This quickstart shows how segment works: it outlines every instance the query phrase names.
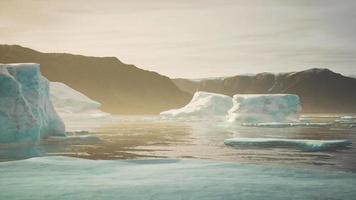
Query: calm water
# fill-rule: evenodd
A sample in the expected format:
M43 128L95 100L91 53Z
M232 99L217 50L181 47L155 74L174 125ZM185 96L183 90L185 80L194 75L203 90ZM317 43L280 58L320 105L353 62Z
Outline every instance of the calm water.
M202 159L254 164L274 165L298 168L320 168L350 171L356 171L356 152L354 146L356 142L356 119L348 119L340 121L340 115L311 115L302 117L303 121L312 122L330 122L331 125L323 127L303 126L299 127L277 128L244 127L232 126L222 121L177 121L163 120L156 116L114 116L109 118L85 120L66 119L69 138L65 139L55 138L48 139L35 146L17 147L1 146L0 151L0 157L2 161L27 158L35 156L60 155L92 159L104 159L108 160L125 159L141 159L164 158L179 159L183 158ZM283 138L302 139L350 139L353 143L353 147L344 149L314 152L309 152L294 148L252 147L234 148L224 145L224 140L233 137ZM78 131L79 129L89 131Z

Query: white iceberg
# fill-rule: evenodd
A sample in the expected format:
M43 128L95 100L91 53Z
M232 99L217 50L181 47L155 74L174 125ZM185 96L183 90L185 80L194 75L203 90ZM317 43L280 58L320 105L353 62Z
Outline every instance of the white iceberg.
M89 98L83 94L75 90L63 83L59 82L50 82L50 93L51 99L55 108L58 112L67 112L71 113L84 112L90 110L94 110L98 109L101 105L101 104Z
M301 149L307 151L319 151L332 150L350 147L352 143L350 140L319 140L297 139L291 139L269 138L232 138L224 140L224 144L231 146L238 147L242 147L246 146L253 147L293 147Z
M166 118L183 118L196 117L203 118L219 116L226 116L227 112L232 106L232 98L226 95L204 92L196 92L191 101L187 105L182 108L178 109L174 109L166 111L160 113L160 115Z
M39 64L25 63L27 64L0 64L0 143L36 142L41 138L53 135L56 136L65 136L65 128L64 124L54 109L49 96L49 81L41 75Z
M50 82L50 95L55 109L59 115L64 121L66 125L67 131L84 130L92 130L102 125L107 123L111 123L112 119L107 119L113 117L108 113L103 112L99 109L101 104L91 99L85 95L61 82Z
M110 114L103 112L98 108L102 105L100 103L93 100L78 91L77 91L63 83L59 82L50 82L50 93L51 99L56 110L62 118L66 118L69 116L74 115L78 116L78 115L95 118L100 117L107 116Z
M299 122L299 113L301 109L298 95L288 94L264 94L242 95L238 94L233 96L233 106L228 112L228 121L232 122L245 123L277 122Z

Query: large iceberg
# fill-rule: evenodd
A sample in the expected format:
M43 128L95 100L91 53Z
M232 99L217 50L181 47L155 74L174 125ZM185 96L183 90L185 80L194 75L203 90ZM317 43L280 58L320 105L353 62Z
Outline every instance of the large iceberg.
M301 109L299 98L297 95L289 94L264 94L242 95L238 94L233 96L233 107L229 110L228 115L228 119L230 122L247 123L275 122L299 122L299 113Z
M227 112L232 106L232 98L228 96L220 94L204 92L196 92L193 97L191 101L185 106L179 109L174 109L166 111L160 113L160 115L166 118L177 118L196 117L200 117L198 118L204 117L225 116Z
M0 64L0 143L36 142L41 138L52 135L57 136L65 136L65 128L64 124L54 109L49 96L49 81L41 75L39 64L25 63L27 64Z

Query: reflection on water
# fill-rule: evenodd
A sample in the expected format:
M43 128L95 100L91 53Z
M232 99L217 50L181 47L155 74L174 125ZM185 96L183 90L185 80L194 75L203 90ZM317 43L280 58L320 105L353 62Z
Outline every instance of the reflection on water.
M165 121L156 116L120 116L103 125L89 131L71 131L68 138L50 138L31 148L27 147L19 148L0 147L0 160L7 160L20 159L34 156L53 155L61 155L93 159L134 159L157 158L188 158L232 161L244 163L282 165L296 167L339 169L356 171L356 152L353 148L329 151L309 152L294 148L265 147L261 148L256 147L234 148L224 145L224 140L231 137L256 138L282 138L328 140L333 139L350 139L355 145L356 139L356 128L351 128L356 122L351 121L339 123L339 116L322 116L312 115L302 117L304 122L321 123L333 123L329 126L300 126L284 128L256 127L250 127L232 126L221 121L206 121L200 122L178 121ZM81 127L76 124L76 128Z

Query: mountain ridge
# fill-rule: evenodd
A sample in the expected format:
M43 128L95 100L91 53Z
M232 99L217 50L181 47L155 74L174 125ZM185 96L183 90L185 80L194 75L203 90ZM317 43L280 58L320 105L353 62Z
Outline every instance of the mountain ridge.
M17 45L0 45L0 63L17 63L32 62L41 64L41 73L51 81L62 82L79 91L85 94L92 99L102 103L101 110L117 114L157 114L162 111L173 108L181 107L190 100L191 96L190 94L180 90L168 77L161 75L156 72L140 69L134 65L122 63L117 57L100 57L88 56L65 53L45 53Z
M340 112L356 112L356 79L336 73L326 68L313 68L296 72L272 73L265 72L252 75L237 75L230 77L198 81L194 81L187 79L173 79L173 82L182 90L192 93L196 91L202 91L220 93L231 96L238 93L243 94L256 94L260 93L264 94L287 93L296 94L300 96L304 112L309 113L325 113L329 112L333 113Z

